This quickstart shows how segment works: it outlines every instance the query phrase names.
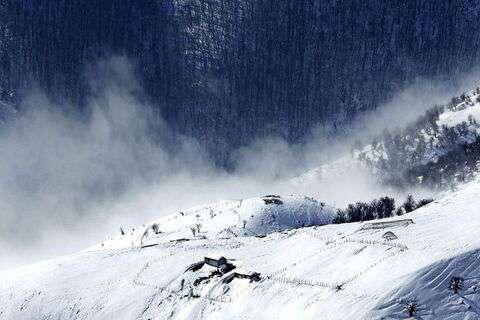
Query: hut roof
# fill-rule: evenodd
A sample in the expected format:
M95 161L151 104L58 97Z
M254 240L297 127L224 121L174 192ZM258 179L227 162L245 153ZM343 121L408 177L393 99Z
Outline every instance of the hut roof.
M385 232L382 236L382 238L389 239L398 239L398 238L393 232L389 231Z
M210 254L206 254L205 257L206 258L214 260L218 260L217 261L223 258L223 259L227 259L222 255L214 253L208 253Z
M393 220L376 222L372 222L366 223L362 226L362 230L374 229L378 229L391 227L400 226L406 226L414 223L412 219L403 219L399 220Z

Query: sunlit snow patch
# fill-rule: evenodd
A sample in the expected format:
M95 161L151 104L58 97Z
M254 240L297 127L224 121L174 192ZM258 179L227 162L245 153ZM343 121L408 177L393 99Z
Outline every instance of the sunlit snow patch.
M137 228L129 230L122 230L123 233L109 240L103 242L88 250L111 249L152 246L159 243L188 241L215 238L227 238L249 236L262 237L271 233L300 227L324 225L332 222L335 212L334 208L314 199L309 197L266 195L266 196L240 200L232 200L219 202L214 204L199 206L173 214Z

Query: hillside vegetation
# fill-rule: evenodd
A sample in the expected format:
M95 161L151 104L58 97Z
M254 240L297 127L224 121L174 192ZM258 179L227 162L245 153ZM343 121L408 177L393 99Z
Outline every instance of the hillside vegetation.
M407 128L400 130L385 131L383 135L373 140L371 144L364 147L357 147L352 150L353 157L359 160L362 165L367 167L384 183L398 187L409 188L417 186L422 186L438 190L453 189L460 183L471 180L480 169L480 89L478 88L459 97L454 97L448 104L435 106L429 110L414 123L410 124Z

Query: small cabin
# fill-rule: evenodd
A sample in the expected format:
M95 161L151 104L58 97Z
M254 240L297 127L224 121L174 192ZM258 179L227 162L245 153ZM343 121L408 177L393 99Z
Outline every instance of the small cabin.
M235 273L237 278L244 279L248 279L251 281L260 281L261 279L260 273L256 272L244 271L238 271Z
M388 231L382 235L382 238L388 241L395 240L399 238L393 233L394 232L389 231Z
M204 259L205 264L218 268L219 268L224 265L227 265L227 260L225 257L221 256L209 255L210 256L205 256Z
M232 272L228 275L222 280L222 283L229 283L235 279L235 278L240 279L247 279L251 281L249 282L257 282L261 280L261 277L260 273L256 272L240 270L235 271L237 272Z

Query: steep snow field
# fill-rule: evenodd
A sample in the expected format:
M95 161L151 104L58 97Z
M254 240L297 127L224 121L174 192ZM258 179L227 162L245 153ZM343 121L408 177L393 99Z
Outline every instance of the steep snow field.
M407 318L407 305L411 305L416 319L480 319L480 238L477 233L480 228L480 181L467 184L460 190L404 216L374 221L385 224L357 223L308 227L313 224L329 222L332 209L309 198L281 197L283 204L267 203L261 198L239 201L227 201L214 205L194 208L154 222L134 231L125 230L126 235L113 238L83 252L33 265L0 273L0 319L403 319ZM213 267L205 265L195 271L185 269L208 256L220 256L226 257L237 268L223 276ZM262 279L258 282L240 278L227 281L231 272L259 272ZM448 286L453 276L462 277L460 289L456 295ZM387 240L382 237L388 231L393 232L399 239ZM194 237L190 227L201 223L200 231ZM156 222L160 232L154 233L151 226ZM393 222L410 218L414 221Z

